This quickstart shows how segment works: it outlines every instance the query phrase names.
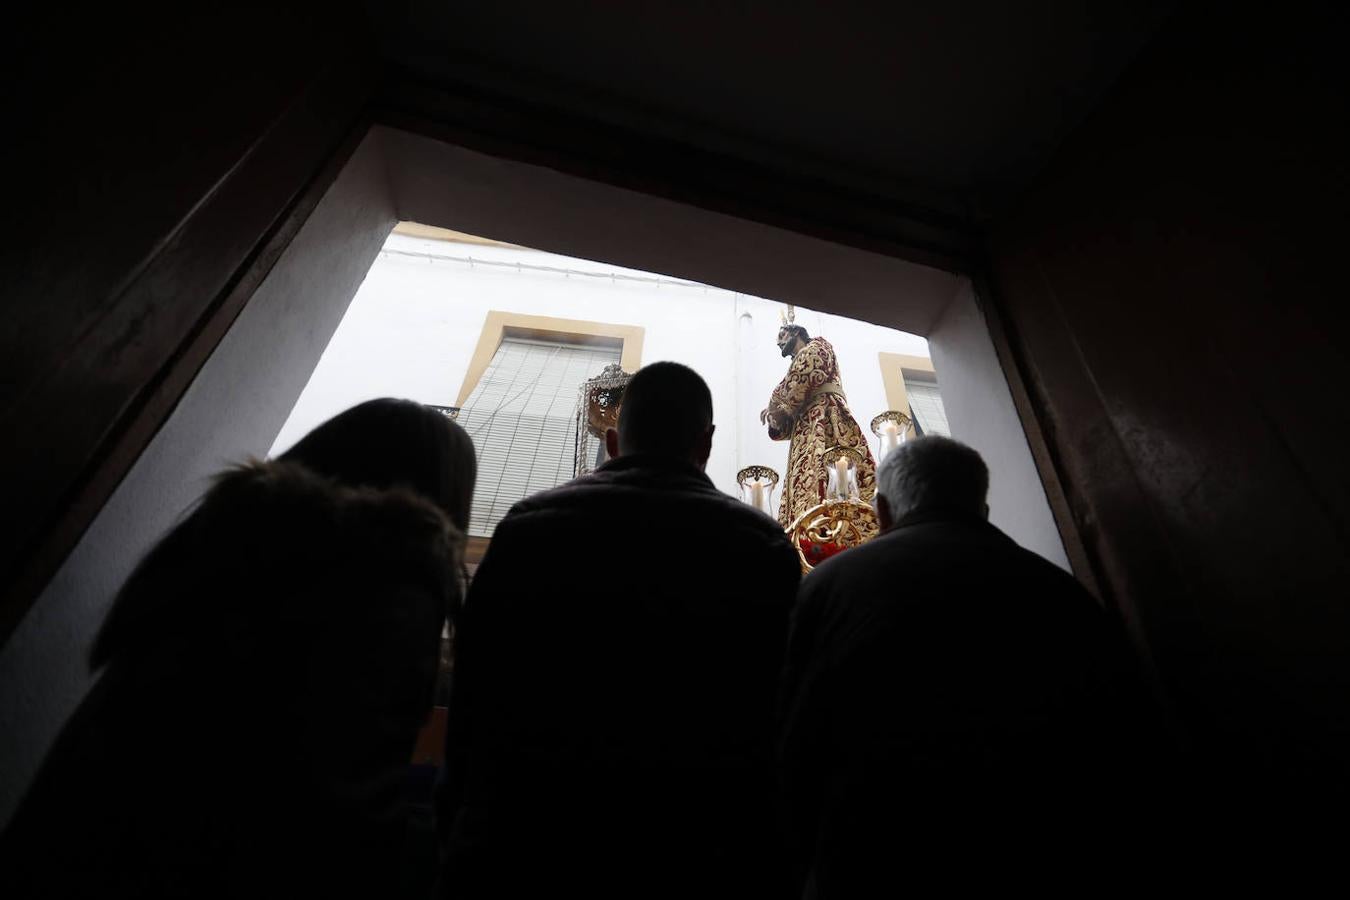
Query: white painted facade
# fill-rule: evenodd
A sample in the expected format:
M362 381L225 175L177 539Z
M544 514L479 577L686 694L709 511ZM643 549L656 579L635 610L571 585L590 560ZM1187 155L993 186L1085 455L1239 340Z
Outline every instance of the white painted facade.
M272 449L279 453L330 416L363 400L390 395L442 406L454 406L488 312L493 311L639 326L645 329L642 363L669 359L692 367L706 379L713 396L716 433L707 471L717 488L737 495L736 471L750 464L767 465L784 474L788 443L771 441L757 416L788 366L775 344L782 303L689 282L522 248L454 242L391 234L340 324ZM795 319L813 335L825 336L835 347L849 403L864 430L874 415L888 408L878 353L888 352L928 357L927 342L920 337L838 316L798 308Z

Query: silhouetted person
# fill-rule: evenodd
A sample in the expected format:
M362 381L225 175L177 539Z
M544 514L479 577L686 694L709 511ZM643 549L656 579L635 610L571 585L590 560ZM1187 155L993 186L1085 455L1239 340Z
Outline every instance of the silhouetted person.
M448 780L442 813L447 836L446 896L457 898L536 896L772 896L783 875L775 850L771 760L776 682L783 662L789 613L801 571L794 551L776 521L716 490L703 471L713 439L712 402L707 386L694 371L674 363L654 363L638 371L626 388L616 430L606 436L611 459L596 472L518 503L498 525L461 616L449 725Z
M1120 627L1071 576L1018 545L986 521L988 472L977 452L951 439L925 436L890 453L879 470L877 504L884 532L872 541L824 562L803 581L793 621L785 693L788 703L781 757L796 860L810 874L807 897L890 897L938 883L947 891L966 881L991 881L1009 890L1029 868L1043 884L1076 864L1080 853L1110 845L1109 826L1129 818L1130 771L1152 720L1146 715L1145 694Z
M416 736L430 709L443 622L461 594L460 561L475 471L473 447L465 432L440 414L408 401L376 400L356 407L323 424L276 461L243 465L222 474L193 511L148 554L118 594L92 650L91 661L102 676L59 739L4 839L0 891L4 896L121 897L388 896L398 888L404 843L404 778Z

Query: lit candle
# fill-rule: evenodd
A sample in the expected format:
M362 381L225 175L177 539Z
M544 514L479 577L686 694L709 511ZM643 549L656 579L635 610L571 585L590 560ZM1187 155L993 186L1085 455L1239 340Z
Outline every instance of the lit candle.
M882 459L899 446L899 430L898 423L892 420L887 420L882 424L881 431L882 442L881 453Z
M837 479L835 483L839 498L847 498L847 482L848 462L846 457L841 454L836 460L835 465Z
M767 511L764 493L764 483L758 479L754 479L748 483L750 490L750 504L755 508L763 511Z

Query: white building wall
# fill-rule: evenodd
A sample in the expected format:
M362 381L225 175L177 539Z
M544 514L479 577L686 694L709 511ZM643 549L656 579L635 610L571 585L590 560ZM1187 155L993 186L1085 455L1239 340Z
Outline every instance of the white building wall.
M952 435L980 452L991 473L989 496L990 521L1022 545L1070 572L1069 561L996 353L969 279L961 278L956 296L930 333L933 360L938 372Z
M784 474L788 444L770 441L757 416L789 364L774 345L782 303L630 270L530 250L431 240L396 234L390 238L351 305L272 449L283 451L323 420L363 400L384 396L404 397L429 404L454 405L489 310L642 326L645 330L642 363L669 359L690 366L704 377L713 393L716 434L707 472L719 489L736 494L735 472L747 464L765 464ZM862 427L887 406L878 355L882 351L928 356L926 340L909 334L837 316L798 309L797 320L813 334L827 337L836 349L849 402Z

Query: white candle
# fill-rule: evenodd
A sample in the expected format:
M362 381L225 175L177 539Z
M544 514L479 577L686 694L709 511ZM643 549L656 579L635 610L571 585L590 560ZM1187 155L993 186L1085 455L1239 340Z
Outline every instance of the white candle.
M764 494L764 485L758 478L747 483L750 489L750 504L757 509L763 510L767 510Z
M881 433L882 440L881 457L884 459L888 454L899 446L899 432L898 423L892 420L887 420L882 424Z
M840 455L836 460L835 467L837 479L836 484L837 493L840 498L847 498L847 480L848 462L846 456Z

